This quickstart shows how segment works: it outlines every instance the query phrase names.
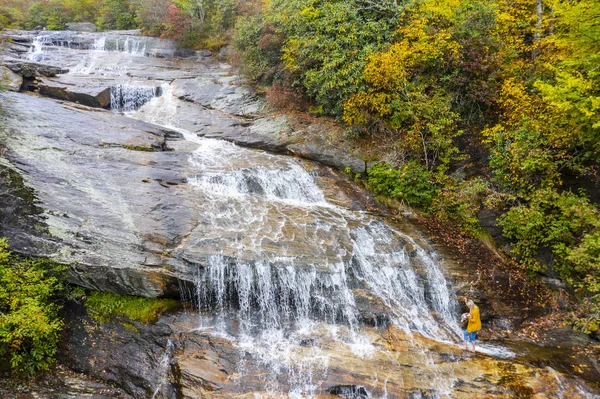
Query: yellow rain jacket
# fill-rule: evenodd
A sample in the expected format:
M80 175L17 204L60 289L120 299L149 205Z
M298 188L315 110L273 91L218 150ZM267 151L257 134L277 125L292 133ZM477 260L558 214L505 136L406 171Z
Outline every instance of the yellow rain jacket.
M467 331L469 333L475 332L480 330L481 328L480 312L478 307L475 305L470 313L470 317L468 322Z

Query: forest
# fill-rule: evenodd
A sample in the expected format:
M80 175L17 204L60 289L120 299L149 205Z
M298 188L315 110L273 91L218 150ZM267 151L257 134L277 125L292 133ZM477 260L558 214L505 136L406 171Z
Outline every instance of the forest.
M265 0L58 0L40 1L7 0L0 7L0 28L63 30L68 22L93 21L101 30L141 29L145 34L178 40L182 46L215 50L229 48L230 60L281 111L300 112L334 121L345 130L344 139L371 143L364 155L370 166L367 174L354 176L376 193L414 208L426 215L451 223L477 238L486 236L477 216L482 209L493 211L508 243L504 249L520 269L535 277L558 277L567 283L580 304L570 321L585 333L597 333L600 325L600 4L594 0Z

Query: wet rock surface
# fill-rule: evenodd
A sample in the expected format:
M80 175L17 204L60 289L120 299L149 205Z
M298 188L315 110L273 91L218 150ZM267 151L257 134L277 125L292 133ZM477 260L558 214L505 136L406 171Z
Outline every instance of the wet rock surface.
M29 399L33 398L40 399L128 399L133 398L120 389L109 385L102 381L92 379L88 376L74 372L62 366L58 366L51 372L46 373L35 380L23 381L8 378L0 375L0 396L4 399Z
M9 162L22 177L25 186L34 187L36 202L43 211L36 222L44 228L34 227L25 207L22 215L14 221L13 207L1 207L0 212L7 215L3 228L15 250L28 255L46 256L69 265L71 282L85 287L125 294L149 296L178 296L180 280L192 281L195 265L206 265L211 256L218 254L249 261L257 261L253 251L239 252L239 247L229 245L230 240L239 240L238 233L228 231L229 227L209 218L198 221L195 215L210 204L203 194L187 184L188 179L198 175L189 161L190 154L186 149L178 132L104 111L96 111L30 95L4 93L3 98L7 105L1 120L5 126L0 135ZM269 206L268 214L284 212L291 222L281 231L289 244L285 250L286 256L296 256L299 262L326 264L329 256L319 247L314 251L315 245L306 235L306 221L328 215L317 209L310 213L290 207L279 209ZM333 231L325 241L349 242L345 231ZM277 225L260 227L262 218L255 221L258 230L242 241L251 245L253 235L265 229L280 229ZM283 256L282 247L274 242L263 249L274 256ZM246 216L242 213L238 223L241 229L253 229ZM256 153L255 161L272 162L268 159ZM249 160L240 160L240 167L249 168ZM184 151L164 151L177 148Z
M101 111L95 112L32 96L5 93L3 97L5 108L2 116L5 128L0 133L0 139L12 166L5 169L12 180L24 179L24 186L35 186L35 196L27 202L12 194L0 209L3 216L2 232L9 237L15 250L29 255L46 256L70 265L72 281L85 287L144 296L177 295L177 280L158 265L148 264L146 250L153 247L154 233L165 230L164 223L186 207L183 185L164 187L161 182L180 182L184 181L187 158L185 153L165 152L168 140L180 138L180 134L160 127ZM164 250L164 245L184 233L187 224L181 219L172 229L167 226L166 236L152 252ZM43 215L34 216L30 213L33 202L43 208ZM164 218L151 214L166 208L171 215ZM142 212L133 218L126 217L135 208Z
M89 317L81 305L71 305L68 331L69 336L61 361L78 371L117 384L135 398L147 398L156 393L156 398L250 398L259 395L284 396L289 388L288 377L302 371L303 365L295 361L313 346L317 346L327 358L328 372L321 377L318 368L312 370L313 377L321 381L313 393L315 398L359 398L387 396L397 398L438 397L440 385L444 387L452 398L472 398L547 397L580 398L593 397L589 387L571 382L568 375L554 369L547 364L535 365L500 359L464 351L459 347L408 335L393 326L368 330L378 350L367 356L355 354L345 344L332 340L325 331L314 331L309 345L295 349L291 356L278 365L281 374L272 374L271 364L261 359L262 355L249 347L240 347L238 342L210 331L194 331L200 320L195 312L162 316L157 323L146 325L124 319L101 323ZM263 391L266 383L271 389L267 392ZM172 346L171 353L168 348L170 338ZM431 378L431 369L437 374Z
M158 371L161 357L165 350L168 339L173 332L172 328L164 321L151 325L146 325L125 319L102 323L89 316L83 304L71 303L64 309L67 322L66 333L67 337L63 342L61 347L59 361L75 371L115 384L135 398L150 398L159 383ZM168 322L170 318L162 318Z

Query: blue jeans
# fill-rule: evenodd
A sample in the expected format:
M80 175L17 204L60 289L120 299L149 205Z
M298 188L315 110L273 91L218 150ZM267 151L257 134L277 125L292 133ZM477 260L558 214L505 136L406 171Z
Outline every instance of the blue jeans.
M475 343L475 342L477 338L477 333L476 331L474 332L469 333L469 332L465 330L464 333L464 341L469 341Z

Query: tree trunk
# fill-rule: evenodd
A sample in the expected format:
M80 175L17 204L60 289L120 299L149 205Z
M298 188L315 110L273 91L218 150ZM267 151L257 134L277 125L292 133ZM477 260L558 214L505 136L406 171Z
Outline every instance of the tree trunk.
M536 23L536 27L534 35L534 47L532 51L532 56L534 59L538 56L540 51L539 47L541 38L542 27L543 21L543 9L542 0L536 0L536 4L535 4L537 19Z

